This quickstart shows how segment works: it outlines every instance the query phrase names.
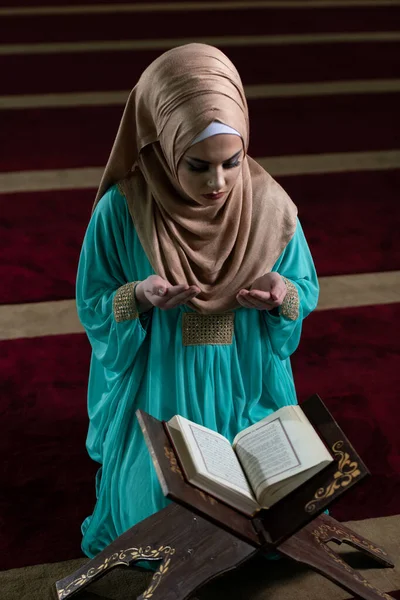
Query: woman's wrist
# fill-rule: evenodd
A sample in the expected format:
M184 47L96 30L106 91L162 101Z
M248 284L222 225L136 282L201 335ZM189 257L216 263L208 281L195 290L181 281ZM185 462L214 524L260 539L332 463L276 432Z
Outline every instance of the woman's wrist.
M153 305L146 297L144 293L143 286L144 282L142 281L137 283L134 289L134 293L135 297L136 305L138 312L141 313L149 311L153 306Z

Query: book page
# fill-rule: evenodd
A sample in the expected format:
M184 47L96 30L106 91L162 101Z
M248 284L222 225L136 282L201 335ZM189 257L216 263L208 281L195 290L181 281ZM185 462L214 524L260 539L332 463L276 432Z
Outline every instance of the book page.
M273 478L278 478L287 472L301 465L300 460L290 441L286 431L280 418L276 417L275 419L261 425L256 429L248 433L243 433L236 445L236 451L246 471L248 477L257 495L264 483Z
M299 405L290 405L284 407L243 431L236 436L233 445L259 502L261 496L267 488L324 462L331 462L332 458Z
M239 460L228 439L217 432L192 422L176 414L168 423L168 431L187 481L200 489L249 516L253 514L259 507Z
M228 440L209 430L200 427L190 423L189 425L192 436L196 446L197 452L201 457L202 462L208 474L226 482L227 485L236 487L243 491L250 491L249 485L244 474L239 461Z

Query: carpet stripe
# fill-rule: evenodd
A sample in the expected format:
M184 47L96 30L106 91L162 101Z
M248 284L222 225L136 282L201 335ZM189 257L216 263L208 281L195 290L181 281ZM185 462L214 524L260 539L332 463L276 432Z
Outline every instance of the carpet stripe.
M262 8L267 9L275 8L292 10L293 9L337 8L358 7L391 7L400 5L400 0L308 0L304 2L297 0L263 0L221 1L183 2L155 2L128 4L129 0L125 3L84 5L70 6L42 6L24 7L26 6L0 8L0 17L11 16L65 15L72 14L131 13L143 12L148 13L155 12L159 13L184 11L191 12L226 10L249 10ZM49 3L54 3L50 0Z
M48 16L36 16L32 27L32 16L2 17L5 25L1 40L1 44L63 43L104 41L128 40L133 37L135 41L153 39L178 38L183 35L193 38L204 36L221 36L221 32L230 39L236 36L247 38L253 36L307 34L336 34L341 31L346 22L345 33L378 32L392 32L400 29L400 7L367 7L325 8L321 9L303 10L257 9L250 11L246 9L230 12L225 8L218 11L213 11L211 20L208 12L199 11L185 29L181 24L187 22L187 12L147 13L123 14L119 13Z
M0 340L38 337L52 335L69 334L82 333L84 331L78 318L75 300L60 300L62 301L24 304L6 305L0 305Z
M349 42L353 43L376 42L380 43L400 41L400 32L383 32L341 33L333 33L286 35L223 36L225 37L212 36L189 38L134 40L128 40L58 43L14 44L0 44L0 55L31 54L46 54L102 52L107 51L119 52L129 50L139 51L144 50L156 50L163 51L178 46L196 42L213 45L219 47L243 47L310 44L339 44Z
M311 96L319 96L345 94L387 93L400 91L400 79L385 79L381 80L341 81L316 82L292 84L262 84L245 86L246 99L261 98ZM0 96L0 110L35 108L74 107L81 106L99 106L124 105L131 90L123 91L107 91L55 94Z
M82 333L83 329L77 316L75 300L62 300L60 301L31 303L25 304L0 305L0 340L39 337L53 335ZM400 271L392 272L359 274L343 276L321 277L319 281L321 287L319 303L317 310L324 310L373 305L377 306L394 303L400 303Z
M300 155L269 157L264 157L259 160L260 164L269 172L274 176L290 176L295 175L339 173L355 171L375 171L395 169L399 167L400 157L400 150L393 150L393 151L333 153L325 153L310 155Z
M359 274L343 275L320 278L320 296L317 310L335 309L352 307L373 305L378 306L382 304L395 303L400 303L400 271L395 272L386 272Z
M400 44L393 42L380 43L364 43L361 49L358 44L346 43L341 44L339 53L337 44L322 43L317 45L235 47L221 46L221 48L235 64L241 74L244 85L286 83L326 82L328 72L330 81L385 79L396 79L400 77ZM105 87L105 73L113 73L112 77L107 77L106 86L107 91L132 89L144 69L161 53L155 50L144 50L139 52L131 51L50 55L46 54L18 55L0 56L0 95L35 94L69 92L93 92Z
M39 170L35 171L19 171L7 173L0 173L0 193L11 193L54 190L82 189L91 188L96 188L99 184L103 171L103 167L96 167L92 168L70 169ZM398 161L400 167L400 149L398 155Z
M315 174L342 173L356 171L382 171L400 168L400 149L399 150L371 152L322 154L276 157L260 157L256 160L274 176L285 176ZM28 171L18 171L6 173L0 173L0 193L11 193L58 190L97 188L103 172L103 167L88 168Z
M398 131L393 125L396 121L400 99L400 93L382 94L344 95L317 97L250 99L248 103L252 129L249 151L252 156L281 156L325 153L394 150L399 147ZM0 171L40 170L91 167L106 164L122 114L122 107L91 106L87 107L43 109L27 109L23 111L1 110L0 146L8 149L0 158ZM289 134L282 135L282 125Z

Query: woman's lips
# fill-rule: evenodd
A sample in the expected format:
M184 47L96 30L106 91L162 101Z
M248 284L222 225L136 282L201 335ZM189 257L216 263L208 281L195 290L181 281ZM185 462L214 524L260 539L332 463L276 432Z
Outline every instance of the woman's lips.
M226 192L218 192L220 193L203 194L203 197L207 198L205 199L215 200L219 199L226 194L224 193Z

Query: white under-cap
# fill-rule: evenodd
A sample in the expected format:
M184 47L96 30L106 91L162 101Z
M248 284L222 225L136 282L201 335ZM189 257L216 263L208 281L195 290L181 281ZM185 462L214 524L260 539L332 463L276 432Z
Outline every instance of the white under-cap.
M209 137L220 134L229 134L236 135L241 137L240 133L231 127L217 121L214 121L207 126L193 141L190 146L192 146L200 142Z

